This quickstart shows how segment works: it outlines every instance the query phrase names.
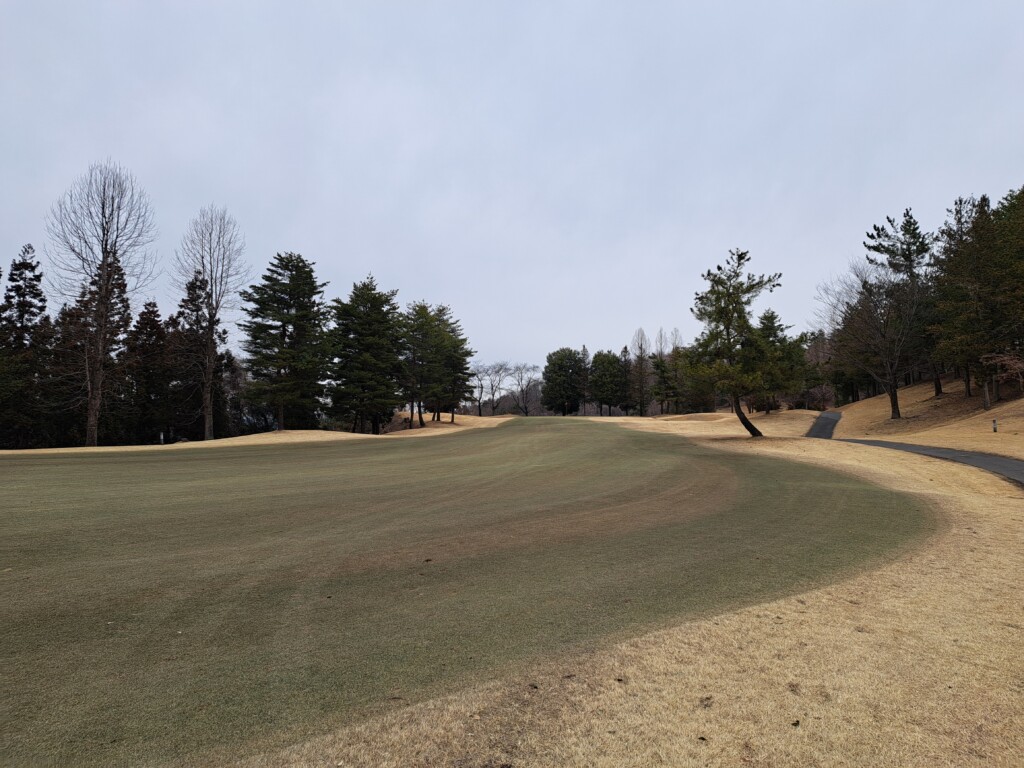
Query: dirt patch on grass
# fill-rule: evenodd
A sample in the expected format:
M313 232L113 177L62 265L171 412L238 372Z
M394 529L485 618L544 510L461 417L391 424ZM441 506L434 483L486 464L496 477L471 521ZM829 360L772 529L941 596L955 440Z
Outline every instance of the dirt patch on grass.
M390 713L292 747L245 761L242 765L491 765L537 766L706 765L1019 765L1024 755L1024 663L1021 656L1024 628L1018 579L1024 568L1021 489L977 470L906 454L829 441L779 438L760 440L739 439L726 421L718 436L709 435L701 422L676 422L678 433L725 450L782 457L849 472L881 485L915 493L943 512L945 527L927 545L891 564L831 586L643 636L608 649L552 659L519 676ZM622 420L629 427L669 431L672 421Z

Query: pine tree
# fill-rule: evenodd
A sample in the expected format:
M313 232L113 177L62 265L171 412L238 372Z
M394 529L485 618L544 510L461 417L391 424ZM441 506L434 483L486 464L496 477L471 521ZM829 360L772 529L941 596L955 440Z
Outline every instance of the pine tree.
M352 420L352 432L362 432L368 422L372 434L379 434L403 400L401 392L403 339L402 317L395 299L397 291L379 291L373 277L369 276L363 282L355 284L347 301L335 300L332 305L335 325L328 335L332 352L330 396L332 415Z
M14 448L38 447L46 444L45 424L44 378L52 332L46 312L46 300L41 286L42 276L33 248L29 243L12 262L0 312L0 446Z
M312 263L295 253L288 252L276 255L260 282L239 293L241 298L250 305L243 309L249 320L239 324L247 336L243 344L252 381L248 394L252 399L265 404L275 412L277 429L294 428L314 428L318 426L326 363L324 344L326 313L323 298L324 283L317 282Z
M126 439L139 444L151 444L160 442L162 436L165 441L173 440L174 404L171 395L174 370L170 360L167 325L163 321L156 303L152 301L146 303L126 336L123 360L127 391L124 401L125 407Z
M717 388L729 397L734 413L752 437L762 437L761 433L745 416L740 399L760 389L761 375L757 361L743 353L744 345L749 345L754 331L749 315L749 308L754 299L766 290L770 292L779 285L781 274L763 275L744 274L750 259L748 251L731 250L726 263L704 273L703 277L708 283L706 290L696 294L692 311L696 318L705 323L705 329L697 344L710 366Z
M563 347L548 354L542 376L543 384L541 402L544 407L561 415L566 416L579 410L585 391L584 386L586 365L583 354L579 351L567 347Z

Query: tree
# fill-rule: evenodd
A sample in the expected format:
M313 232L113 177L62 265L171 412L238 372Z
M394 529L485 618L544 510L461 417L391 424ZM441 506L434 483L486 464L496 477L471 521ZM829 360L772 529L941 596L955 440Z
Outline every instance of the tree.
M395 299L397 291L379 291L373 277L369 276L363 281L353 285L348 301L335 300L331 307L334 317L334 328L328 333L332 353L330 394L333 416L352 419L352 432L362 431L368 421L372 434L379 434L403 400L401 392L403 339L401 314Z
M438 329L432 309L426 301L417 301L408 306L405 316L404 371L403 375L407 400L410 404L409 430L414 427L414 419L418 418L420 427L426 427L423 415L423 400L440 376L433 351L439 343L437 339Z
M236 307L236 295L249 279L250 270L243 260L245 242L235 219L227 213L226 208L211 205L201 209L198 215L190 221L174 261L174 271L180 288L184 291L197 275L204 280L207 288L203 296L199 321L200 334L197 340L202 361L201 376L201 389L203 420L203 438L208 441L214 437L214 415L213 392L215 371L220 357L218 343L223 311Z
M46 226L52 244L51 261L56 271L57 284L66 296L76 296L83 318L84 342L88 348L80 370L86 395L86 445L97 445L100 417L105 390L116 350L128 325L128 293L147 283L153 276L153 256L147 249L156 235L148 196L138 186L133 176L120 166L108 161L90 167L51 208Z
M175 375L168 342L168 327L162 320L156 303L151 301L146 303L126 337L123 359L128 391L125 398L128 439L140 444L157 443L163 434L167 440L173 439L172 433L175 411L171 391Z
M513 385L508 389L508 393L515 409L524 416L529 416L536 395L535 391L539 383L538 375L541 369L536 365L522 362L511 364L509 376Z
M643 328L639 328L635 331L630 348L633 363L632 368L632 385L635 395L633 399L638 407L640 417L646 416L651 394L650 390L652 366L651 359L651 344Z
M860 370L872 377L890 397L891 419L901 418L897 391L905 374L913 368L924 349L921 307L927 288L923 273L931 246L931 237L923 234L908 208L899 227L890 216L885 227L875 225L863 244L869 253L877 254L885 258L868 255L864 262L854 262L848 274L819 287L819 299L824 305L823 320L830 333L834 358L848 367Z
M542 376L543 384L541 402L544 407L565 416L578 410L585 395L585 374L587 366L582 352L564 347L548 354Z
M761 373L758 369L758 362L749 355L743 355L744 347L751 344L754 331L749 316L750 304L765 291L771 292L780 285L781 274L762 275L744 274L750 259L748 251L730 250L726 263L704 273L703 278L709 284L705 291L696 293L692 311L696 318L705 324L705 329L697 344L710 362L717 388L728 396L733 410L744 427L752 437L761 437L762 433L749 420L743 412L741 398L757 390L760 384Z
M483 367L482 371L485 379L486 389L492 417L496 414L498 404L505 387L505 383L510 373L510 364L506 361L499 361Z
M208 372L208 351L211 345L214 350L226 343L227 332L219 327L219 319L215 318L211 327L209 310L209 284L201 272L197 271L185 286L185 294L179 302L178 311L168 319L168 356L174 383L172 389L175 416L174 423L179 433L191 439L212 439L215 435L206 436L206 415L214 416L213 390L220 373L218 366L220 355L216 355L213 369ZM207 383L209 383L209 403L207 403ZM212 342L209 336L212 329Z
M52 330L46 311L46 300L41 285L42 277L33 247L29 244L23 247L18 257L12 261L8 276L8 283L0 303L0 447L24 448L42 445L45 404L42 391Z
M609 351L599 351L594 354L591 362L589 379L591 392L593 399L599 406L599 415L603 415L605 406L610 416L612 406L618 406L624 399L628 399L628 379L619 355Z
M455 319L450 308L446 305L439 305L433 310L439 332L437 337L440 343L436 351L438 357L440 378L436 394L437 405L434 410L434 419L439 420L442 409L450 411L450 419L454 424L455 410L463 400L472 395L470 360L474 353L469 344L459 321Z
M786 334L787 328L773 309L767 309L760 315L749 351L757 357L756 362L761 372L761 406L766 413L779 407L778 400L780 394L799 393L804 389L806 365L805 337L789 338Z
M240 293L241 298L250 305L242 309L249 319L239 324L247 337L242 346L248 357L248 366L252 380L248 393L249 397L270 407L276 416L276 429L281 430L292 424L296 428L312 428L318 426L325 369L324 332L326 313L323 298L324 283L317 282L312 263L295 253L276 254L261 282Z

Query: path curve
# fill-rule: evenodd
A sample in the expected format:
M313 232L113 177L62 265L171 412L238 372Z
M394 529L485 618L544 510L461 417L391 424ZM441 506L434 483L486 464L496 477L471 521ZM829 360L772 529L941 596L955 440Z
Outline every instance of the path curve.
M979 452L880 440L848 438L840 438L839 441L905 451L936 458L957 462L978 468L1001 476L1024 486L1024 461L1007 457ZM841 412L821 412L807 433L806 437L825 439L832 439L835 428L842 416Z
M970 465L1004 477L1017 483L1024 485L1024 461L1007 457L971 451L877 440L844 438L840 442L846 442L895 449Z

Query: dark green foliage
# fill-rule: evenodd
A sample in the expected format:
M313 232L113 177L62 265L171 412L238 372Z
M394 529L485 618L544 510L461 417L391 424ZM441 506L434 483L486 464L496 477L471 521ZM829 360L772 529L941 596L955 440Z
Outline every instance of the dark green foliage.
M11 265L0 309L0 448L26 448L46 445L46 372L50 361L49 351L52 340L52 327L46 313L46 300L41 286L42 276L32 245L25 245Z
M754 356L749 365L759 368L761 391L755 399L760 409L768 412L779 407L779 396L797 394L805 389L807 367L806 360L806 337L789 338L786 334L788 327L783 325L779 316L774 310L766 309L759 318L757 326L744 353Z
M764 275L744 274L750 259L748 251L731 250L726 263L704 273L703 277L708 283L706 290L696 294L692 310L695 317L705 323L705 329L697 344L719 391L729 396L734 411L743 425L752 436L758 437L762 434L744 415L739 399L763 389L764 371L756 354L751 353L757 342L755 331L749 317L750 304L764 291L772 292L779 284L781 274Z
M598 351L593 356L589 379L592 398L598 404L600 413L607 407L609 412L612 407L620 407L629 401L629 372L627 367L628 359L624 361L620 356L610 351ZM629 351L623 350L628 355Z
M248 355L248 364L252 381L248 397L264 404L274 412L277 429L294 428L313 428L319 425L324 378L327 360L324 339L326 312L323 299L324 284L316 281L312 263L295 253L276 254L260 283L240 292L240 297L249 304L243 310L249 319L239 325L247 337L242 346Z
M587 367L583 352L564 347L548 354L542 376L543 384L541 402L544 407L553 412L566 416L579 410L586 391L585 387Z
M363 432L368 425L372 434L379 434L403 400L401 389L403 369L403 319L395 299L397 291L380 291L371 275L362 282L354 285L348 301L335 300L331 307L335 324L328 337L333 358L330 367L331 383L328 388L332 416L352 422L352 431Z
M423 405L427 403L432 410L432 420L439 420L442 412L451 411L454 419L454 410L463 400L471 397L473 391L470 361L473 353L459 323L453 316L449 307L442 305L434 307L420 300L409 306L405 318L404 387L407 401L419 414L410 414L409 428L412 428L416 418L423 427Z
M166 442L174 439L175 408L172 399L172 384L175 380L175 369L168 340L168 329L161 318L156 302L147 302L127 335L123 360L127 392L124 398L125 441L143 444L158 443L162 433Z

